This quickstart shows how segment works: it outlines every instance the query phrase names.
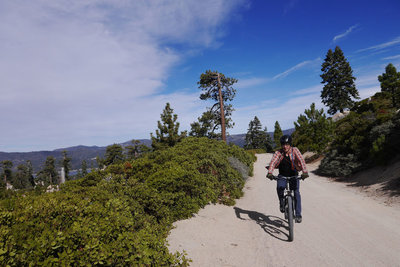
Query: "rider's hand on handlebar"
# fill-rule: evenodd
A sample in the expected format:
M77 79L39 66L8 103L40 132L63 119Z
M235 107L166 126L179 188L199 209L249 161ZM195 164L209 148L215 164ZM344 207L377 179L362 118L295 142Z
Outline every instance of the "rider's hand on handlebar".
M272 173L268 173L266 177L271 180L273 180L273 177Z
M302 181L303 180L309 177L309 174L307 173L302 173L301 176Z

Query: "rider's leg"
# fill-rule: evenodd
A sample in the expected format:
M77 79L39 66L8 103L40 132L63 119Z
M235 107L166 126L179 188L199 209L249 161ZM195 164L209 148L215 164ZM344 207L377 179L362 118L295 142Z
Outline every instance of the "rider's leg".
M300 182L297 178L296 180L292 180L290 184L290 188L294 190L295 209L295 211L296 217L300 216L301 218L301 197L299 189L300 189Z
M284 191L286 187L286 179L279 179L278 177L277 182L277 193L279 201L280 209L281 212L284 212Z

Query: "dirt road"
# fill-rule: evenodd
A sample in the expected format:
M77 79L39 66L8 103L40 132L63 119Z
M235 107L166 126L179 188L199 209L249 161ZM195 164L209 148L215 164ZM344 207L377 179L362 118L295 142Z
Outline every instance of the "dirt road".
M382 266L400 266L400 206L389 207L348 187L344 184L332 182L324 178L311 174L310 178L301 183L301 189L303 208L303 222L295 225L294 242L288 242L288 232L287 225L279 211L276 193L276 183L265 179L265 164L270 161L271 154L258 155L254 176L249 178L245 187L245 195L232 207L221 205L208 205L193 218L175 223L175 227L168 238L171 252L185 250L192 261L191 266ZM311 170L316 167L307 165Z

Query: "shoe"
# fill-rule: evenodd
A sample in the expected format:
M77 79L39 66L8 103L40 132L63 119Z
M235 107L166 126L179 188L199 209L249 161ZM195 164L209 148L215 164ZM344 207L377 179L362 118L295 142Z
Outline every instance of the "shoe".
M295 221L297 223L301 223L302 221L302 216L300 215L298 216L296 216Z
M283 213L285 212L285 203L284 199L280 199L280 212Z

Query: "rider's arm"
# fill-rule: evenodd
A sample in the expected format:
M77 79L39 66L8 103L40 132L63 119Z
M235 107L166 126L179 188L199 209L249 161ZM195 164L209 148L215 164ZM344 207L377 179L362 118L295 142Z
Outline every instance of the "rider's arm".
M270 162L269 166L268 173L271 173L272 174L274 169L277 167L282 159L282 155L279 150L275 152Z
M300 151L295 147L293 148L293 152L299 163L300 163L301 167L303 173L308 173L307 167L304 159Z

